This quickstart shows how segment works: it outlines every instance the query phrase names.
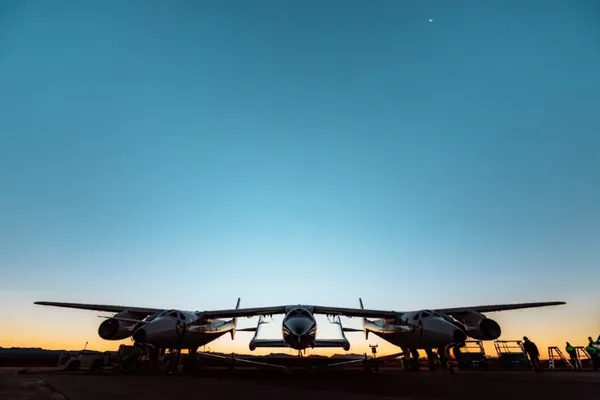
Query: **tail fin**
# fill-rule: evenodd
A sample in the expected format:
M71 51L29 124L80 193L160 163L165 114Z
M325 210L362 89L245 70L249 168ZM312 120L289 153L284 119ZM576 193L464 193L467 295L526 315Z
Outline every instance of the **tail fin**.
M363 327L365 334L365 340L368 340L368 335L369 331L367 330L365 326L367 321L367 318L363 317ZM362 298L359 298L360 308L363 309L364 309L364 307L363 303Z
M235 338L235 334L237 326L237 317L232 318L233 328L230 332L231 338L233 341ZM239 309L241 300L242 299L238 297L235 309Z

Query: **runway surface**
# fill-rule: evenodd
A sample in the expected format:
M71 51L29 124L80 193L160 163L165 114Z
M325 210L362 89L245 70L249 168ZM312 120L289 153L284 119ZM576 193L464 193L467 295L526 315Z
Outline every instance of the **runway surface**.
M390 373L369 376L359 371L341 371L316 375L288 376L260 371L244 371L232 373L225 371L215 371L201 376L133 375L93 375L77 373L50 373L46 371L17 375L16 370L8 371L0 372L0 398L10 400L74 400L141 399L145 400L162 399L197 399L201 396L222 400L236 399L253 400L275 399L298 400L317 400L339 398L350 400L380 400L393 399L416 400L451 399L464 400L525 399L600 400L600 373L586 372L547 372L541 375L530 372L461 372L451 375L446 372Z

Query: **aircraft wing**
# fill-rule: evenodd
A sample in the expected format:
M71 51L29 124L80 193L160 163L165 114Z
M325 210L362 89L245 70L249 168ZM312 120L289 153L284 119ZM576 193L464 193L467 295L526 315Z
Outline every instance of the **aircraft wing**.
M308 305L282 305L280 306L273 306L249 308L232 309L226 310L213 310L200 312L204 317L213 318L251 317L255 316L266 315L285 314L287 310L296 307L303 307L313 311L315 314L338 315L349 317L384 318L389 318L397 316L398 312L386 310L374 310L354 308L335 307Z
M226 356L218 354L210 353L205 353L197 352L198 356L211 359L215 359L227 362L231 362L233 365L238 364L247 365L253 367L261 367L278 369L287 370L287 366L267 363L254 360L250 360L236 357L232 355L230 356Z
M347 346L349 347L349 343L347 339L316 339L314 342L314 347L317 348L343 348Z
M107 305L93 304L77 303L55 302L37 301L33 304L39 305L59 307L68 308L88 310L105 312L118 313L124 311L128 311L134 314L137 314L145 316L158 312L165 311L162 309L122 306L118 305Z
M251 317L265 315L269 315L282 314L286 312L286 307L288 307L284 305L282 306L273 306L263 307L245 308L231 309L217 310L201 311L197 313L202 315L206 318L218 318Z
M380 310L357 308L338 307L320 306L313 306L314 313L317 314L336 315L348 317L378 318L393 318L397 316L399 312L391 310Z
M482 313L514 310L521 309L542 307L562 305L566 304L566 302L560 301L554 301L552 302L543 302L521 303L490 305L486 305L466 307L436 309L435 311L446 314L456 316L474 311Z

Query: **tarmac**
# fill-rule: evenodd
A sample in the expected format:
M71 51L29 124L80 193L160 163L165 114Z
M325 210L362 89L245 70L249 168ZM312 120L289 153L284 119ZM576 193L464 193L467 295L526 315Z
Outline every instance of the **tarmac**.
M31 369L25 373L17 373L19 369L1 369L0 374L0 400L74 400L197 399L201 397L222 400L236 399L253 400L277 399L294 400L330 400L335 397L350 400L386 400L390 399L411 400L455 399L459 400L529 399L600 400L600 373L590 372L555 371L538 374L528 371L457 371L454 375L444 371L428 371L414 372L384 371L376 375L368 375L361 371L341 371L296 375L286 375L269 371L251 370L232 371L220 370L205 371L199 376L173 375L121 375L109 373L95 374L54 372L49 369Z

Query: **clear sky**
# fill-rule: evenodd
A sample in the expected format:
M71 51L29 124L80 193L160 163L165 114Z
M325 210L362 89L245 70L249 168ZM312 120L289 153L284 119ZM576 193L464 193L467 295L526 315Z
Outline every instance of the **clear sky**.
M503 325L505 340L528 335L541 346L584 343L588 335L600 335L600 298L596 273L600 260L600 8L596 1L262 1L33 1L1 1L0 7L0 346L80 347L88 340L95 349L116 347L98 338L96 313L32 306L34 300L91 302L199 310L232 307L239 295L245 307L299 302L355 307L361 295L367 307L404 310L507 302L565 300L569 306L492 315ZM239 334L235 342L223 337L213 349L246 349L249 334ZM355 350L364 350L368 342L359 334L351 337ZM276 336L281 331L276 321L264 332ZM253 326L254 320L241 320L239 325Z

